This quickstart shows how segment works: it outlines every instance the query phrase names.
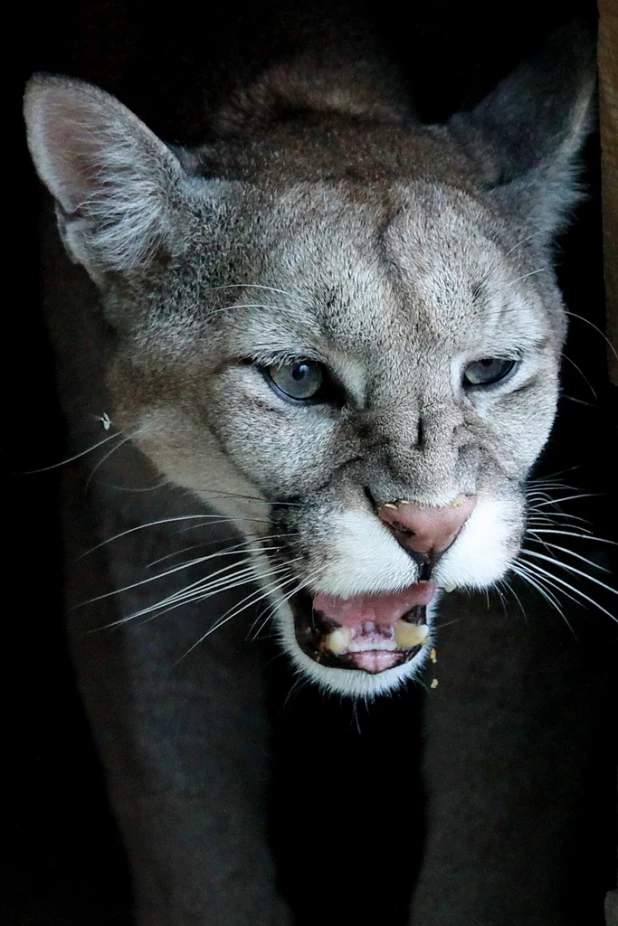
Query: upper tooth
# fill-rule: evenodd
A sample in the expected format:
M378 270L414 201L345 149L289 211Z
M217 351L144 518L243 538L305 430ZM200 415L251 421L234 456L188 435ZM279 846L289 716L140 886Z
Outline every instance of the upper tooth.
M335 654L341 653L349 646L351 639L351 633L349 629L344 627L342 627L333 631L326 637L324 642L326 649Z
M428 635L428 627L424 624L418 625L409 623L402 620L398 620L394 629L395 640L399 649L409 649L422 644Z
M456 586L454 585L445 585L444 587L444 591L448 593L452 592L455 590Z

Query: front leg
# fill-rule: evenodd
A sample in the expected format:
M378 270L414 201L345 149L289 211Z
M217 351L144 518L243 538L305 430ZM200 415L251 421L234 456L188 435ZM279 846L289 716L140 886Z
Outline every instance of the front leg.
M426 742L424 769L428 801L427 840L410 922L418 926L521 926L603 925L603 898L611 879L611 822L607 809L612 799L613 745L603 728L611 729L612 627L591 613L562 602L573 632L537 594L516 586L526 618L512 598L507 599L507 614L496 597L489 607L481 597L444 596L438 624L442 625L433 669L439 685L427 693L425 718Z
M139 926L285 926L289 913L275 892L273 864L266 837L266 793L269 770L269 736L265 711L260 648L246 639L251 615L243 614L191 649L218 617L251 591L248 585L205 602L185 605L148 621L146 614L113 627L108 626L151 605L197 578L188 572L136 587L121 595L113 595L71 611L70 634L79 681L107 775L110 798L123 833L133 874ZM135 531L77 561L69 578L70 603L77 603L144 580L154 573L146 564L178 548L178 537L162 527ZM102 539L140 526L125 512L115 513L109 496L103 502L96 487L98 529L94 530L84 509L82 484L68 479L66 529L69 563ZM179 561L178 556L153 568L156 573ZM153 517L145 512L142 524Z

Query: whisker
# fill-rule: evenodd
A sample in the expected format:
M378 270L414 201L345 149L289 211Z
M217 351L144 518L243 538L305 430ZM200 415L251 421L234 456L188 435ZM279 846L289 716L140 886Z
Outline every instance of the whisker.
M276 580L266 584L266 588L261 584L257 591L258 597L256 598L254 592L253 596L248 596L244 599L234 609L229 609L209 632L209 635L223 623L237 615L252 605L257 605L262 600L268 596L277 589L281 589L286 584L294 581L295 576L291 573L288 578L281 581ZM284 566L285 569L290 564L286 563ZM253 599L245 604L248 598ZM233 610L233 614L229 612Z
M529 498L535 498L554 499L550 492L553 490L570 491L575 492L579 491L579 487L562 482L549 482L530 487L530 488L527 494Z
M507 251L501 256L496 258L480 281L481 285L485 284L497 267L500 267L504 259L509 257L514 252L522 248L531 241L539 237L540 233L537 232L525 237L516 243Z
M287 563L280 565L269 571L260 573L256 569L256 564L252 563L248 568L237 574L220 579L216 583L193 589L187 592L183 592L174 597L174 603L185 603L190 601L201 602L217 594L232 591L246 584L255 583L264 578L283 573L288 569Z
M209 287L209 291L219 291L234 288L243 288L260 289L282 295L292 299L298 298L298 296L290 292L263 284L251 283L244 283L240 284L225 284L214 287Z
M513 286L517 283L522 281L533 275L539 274L548 270L548 266L544 266L528 272L512 280L507 280L507 287Z
M456 618L446 622L442 623L434 622L434 626L440 631L444 628L461 621L463 618Z
M565 393L562 393L562 397L567 400L586 407L589 408L593 408L594 404L590 402L581 399L574 396L569 395Z
M566 310L566 314L571 317L575 318L587 324L597 332L605 342L617 360L618 360L618 352L612 343L603 331L594 323L591 320L571 311Z
M163 600L164 604L172 600L176 601L193 599L200 600L201 596L209 596L214 588L218 591L224 590L228 591L235 587L234 582L238 579L243 579L247 576L257 577L260 573L256 570L258 565L254 557L249 556L243 560L227 565L205 577L202 577L178 590ZM223 575L240 566L245 567L228 575Z
M199 520L203 523L205 521L218 523L242 521L260 522L264 519L230 517L226 519L217 514L198 514L194 515L188 515L159 519L132 527L116 534L115 535L100 542L76 558L76 562L89 555L104 546L138 531L165 524L190 520Z
M614 546L618 546L618 542L607 539L594 536L590 530L584 533L551 528L539 527L534 528L534 533L539 534L550 534L571 536L576 538L594 542L608 544Z
M527 562L520 557L516 565L521 569L519 576L528 582L531 575L558 601L558 594L570 600L581 607L583 606L581 601L573 595L552 583L551 580L553 577L551 573L547 572L546 576L540 575L537 571L540 567L536 564ZM556 590L550 592L550 588Z
M594 398L594 399L598 401L598 396L595 390L581 369L566 353L562 352L561 355L563 359L568 361L575 369L580 375L590 390Z
M576 521L582 523L575 525L581 530L591 534L592 530L581 525L590 523L588 519L568 513L552 511L550 512L538 512L533 509L531 518L530 514L528 518L529 523L552 524L560 524L561 520L567 520L567 526L572 526L569 521Z
M505 575L501 583L504 584L508 592L515 600L526 622L528 622L528 617L526 613L522 603L512 584Z
M168 479L164 478L157 482L145 487L127 486L119 485L112 483L104 482L100 480L97 480L97 485L120 492L135 493L140 493L153 492L167 485L173 485Z
M260 496L254 496L245 494L225 492L207 488L198 488L197 491L207 499L212 498L231 498L244 500L257 501L274 508L281 507L288 507L299 508L303 507L299 503L286 501L270 500Z
M215 622L173 665L175 667L181 662L197 647L215 631L251 606L255 605L269 595L273 589L269 588L265 590L261 587L253 592L232 609ZM262 575L263 579L266 575L270 575L273 573L267 573ZM275 587L280 584L275 582ZM288 564L284 564L286 569Z
M573 514L562 512L560 509L548 512L539 510L539 502L548 502L542 507L545 508L552 504L556 504L554 498L548 493L541 494L540 492L533 494L529 494L527 498L529 509L531 513L554 518L561 517L572 518Z
M234 303L215 309L210 310L207 317L211 318L218 314L228 311L246 309L264 309L268 311L273 311L281 313L286 312L286 307L282 306L265 304L253 303L246 304L238 303Z
M531 573L530 569L520 562L522 568L519 574L521 578L538 591L541 596L558 612L574 639L579 640L573 627L562 608L556 595L551 591L547 581L535 573ZM575 598L561 589L561 594L579 604Z
M256 581L257 575L254 562L250 567L231 575L226 576L199 588L194 588L194 583L154 604L141 609L106 625L97 630L107 629L125 624L138 618L149 614L153 615L147 620L151 620L192 601L199 602L204 601L211 597ZM272 574L283 569L283 567L277 567Z
M99 460L90 474L85 484L84 491L87 491L94 476L103 464L117 451L131 440L131 436L127 435Z
M304 581L300 582L287 594L279 601L273 604L266 614L266 616L255 633L252 639L256 639L259 634L268 621L274 616L276 609L289 601L291 597L310 585L314 580L320 576L327 567L327 563L315 569L306 577ZM253 632L257 618L251 628L250 632Z
M181 548L158 558L146 564L145 568L150 569L165 561L189 552L196 549L202 549L206 547L213 546L221 544L221 539L217 538L190 545L190 546ZM227 546L219 552L228 552L232 550L237 550L242 548L242 544L240 543L231 546Z
M24 472L24 475L29 475L36 474L52 470L68 464L92 452L115 438L125 437L122 431L118 431L104 438L88 448L57 463L53 464L33 470Z
M567 473L581 470L583 464L574 464L559 470L555 470L554 472L539 476L532 476L530 480L531 483L541 483L550 480L554 480L557 484L561 484L559 477L560 477Z
M608 585L597 578L592 576L581 570L556 558L534 551L526 550L527 555L554 563L562 568L581 576L612 593L618 595L618 590Z
M573 500L579 500L589 498L596 498L601 496L601 493L583 493L563 497L538 503L536 507L541 508L547 505L555 505Z
M266 518L235 516L226 516L216 514L203 517L218 518L221 520L214 520L207 524L202 523L187 526L179 529L177 534L183 534L206 527L225 523L234 524L242 522L249 522L259 524L266 524L271 525L271 521Z
M529 242L541 236L542 232L534 232L521 239L514 245L505 253L504 257L508 257L514 252L522 247Z
M607 573L612 572L607 567L600 565L576 552L564 547L538 538L534 538L534 542L540 543L547 548L555 549L568 554L586 563L591 566ZM533 531L527 531L531 536L536 532ZM559 559L555 558L556 563L560 563Z
M573 633L572 628L556 596L543 584L538 576L532 576L526 568L518 568L522 565L521 562L512 566L513 572L538 591L538 592L559 614Z
M117 595L124 593L133 589L153 582L178 572L192 566L200 564L219 556L236 555L236 551L223 550L206 556L193 559L186 563L177 565L154 576L148 577L119 589L115 589L90 599L79 605L74 606L71 610ZM227 569L232 568L233 564L223 568ZM203 581L203 578L197 581Z
M158 558L147 564L147 568L151 568L166 560L192 550L222 543L221 538L212 539L188 546ZM258 541L261 543L295 535L291 532L287 532L261 536ZM243 540L231 546L226 544L225 550L236 550L248 547L256 541L252 540ZM276 547L266 549L277 549Z
M507 611L505 599L505 595L500 587L500 583L496 583L493 590L499 597L504 616L507 617ZM490 605L490 601L489 588L486 591L486 598L487 608L489 609Z
M539 572L548 577L552 583L556 583L569 589L576 595L591 604L596 608L604 613L618 624L618 619L609 611L596 601L587 595L578 588L573 586L565 580L555 575L537 564L524 561L528 569L533 569L537 573Z
M201 579L189 584L154 603L138 610L98 629L105 629L123 624L137 617L165 607L171 603L181 603L188 600L193 596L206 595L205 586L195 588L206 580L202 577ZM235 573L220 578L208 584L208 590L213 590L213 594L219 592L227 582L232 582L242 577L249 575L249 570L245 568ZM234 568L240 564L234 563L212 574L214 576ZM246 566L247 560L239 565Z
M301 674L300 670L296 670L296 674L294 679L279 712L283 713L291 702L292 698L297 697L301 690L307 687L309 683L309 679ZM281 654L277 654L277 656L286 655L282 652Z

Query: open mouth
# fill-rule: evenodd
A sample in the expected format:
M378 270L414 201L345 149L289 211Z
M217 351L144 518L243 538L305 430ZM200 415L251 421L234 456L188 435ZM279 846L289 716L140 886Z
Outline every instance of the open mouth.
M428 581L421 581L401 591L362 595L346 598L320 593L314 596L300 592L291 599L297 642L305 654L320 664L334 668L354 669L376 674L411 660L427 642L429 632L426 620L426 608L435 594L435 585Z

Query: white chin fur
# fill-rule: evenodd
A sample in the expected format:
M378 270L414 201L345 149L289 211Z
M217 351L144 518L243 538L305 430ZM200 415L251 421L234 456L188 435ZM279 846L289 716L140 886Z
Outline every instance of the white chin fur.
M418 580L418 568L384 525L370 512L348 511L333 518L332 537L328 550L330 562L326 569L321 570L311 585L312 593L322 592L346 598L365 593L388 592L407 587ZM513 519L519 512L514 510L513 499L497 499L482 496L453 546L444 556L431 577L439 586L472 589L487 588L503 577L512 561Z
M482 496L452 547L444 555L435 570L432 578L438 586L474 589L483 589L492 585L503 577L511 564L513 553L512 547L514 507L512 499L501 500Z
M320 592L347 598L360 594L387 592L407 587L417 581L418 569L411 558L396 541L389 530L370 511L348 511L333 516L331 527L333 541L329 544L328 551L331 561L326 568L321 570L311 584L313 594Z

